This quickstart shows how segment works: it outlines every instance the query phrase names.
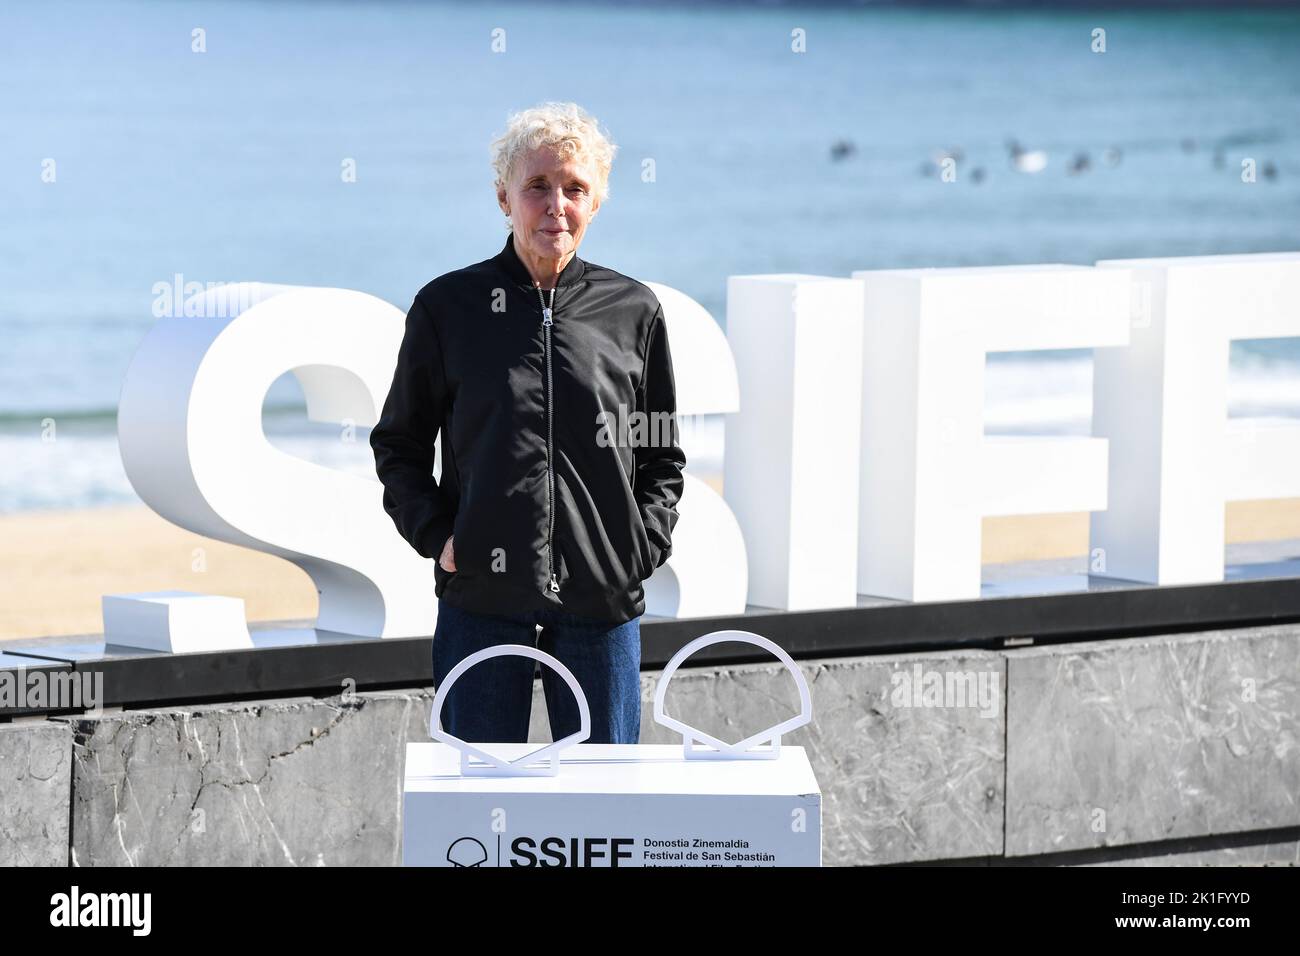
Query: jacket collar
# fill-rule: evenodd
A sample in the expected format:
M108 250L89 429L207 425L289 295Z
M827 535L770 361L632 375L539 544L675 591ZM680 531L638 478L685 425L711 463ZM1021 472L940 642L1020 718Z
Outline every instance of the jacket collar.
M526 266L519 257L515 248L513 232L508 235L503 250L494 257L494 261L517 283L535 289L534 281ZM558 277L557 287L569 286L581 280L586 270L585 264L575 253Z

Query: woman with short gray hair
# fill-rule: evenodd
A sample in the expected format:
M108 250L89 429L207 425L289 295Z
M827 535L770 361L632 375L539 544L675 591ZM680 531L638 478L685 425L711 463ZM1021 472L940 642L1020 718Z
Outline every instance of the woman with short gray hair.
M573 103L546 103L513 115L492 148L497 202L510 229L504 248L493 257L435 278L418 292L409 312L392 384L371 439L386 510L405 539L433 565L439 616L432 646L436 686L464 656L503 643L537 645L571 669L589 702L592 742L636 743L640 728L640 618L645 609L643 582L669 557L686 460L677 438L675 383L663 310L653 291L637 280L577 257L580 242L605 199L616 148L591 116ZM472 666L455 684L438 719L446 731L469 742L526 742L528 735L535 661L503 655ZM548 667L541 674L553 740L578 731L578 708L565 683ZM442 434L442 477L433 478L435 437Z

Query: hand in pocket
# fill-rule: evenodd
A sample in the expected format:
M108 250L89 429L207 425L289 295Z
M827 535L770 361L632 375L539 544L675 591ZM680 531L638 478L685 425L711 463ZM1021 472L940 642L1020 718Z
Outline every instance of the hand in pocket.
M453 536L449 537L445 543L439 558L439 564L445 571L452 572L456 571L454 556Z

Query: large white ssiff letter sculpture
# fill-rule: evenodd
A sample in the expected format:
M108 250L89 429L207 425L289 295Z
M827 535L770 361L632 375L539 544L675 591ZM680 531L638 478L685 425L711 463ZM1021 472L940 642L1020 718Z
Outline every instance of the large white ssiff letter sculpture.
M861 472L857 568L860 593L914 601L974 599L981 595L981 521L984 516L1101 510L1107 508L1107 444L1105 438L1064 436L984 436L983 422L985 359L989 352L1047 350L1125 345L1130 338L1130 277L1126 270L1058 265L862 271L852 274L863 282Z
M862 285L851 279L799 274L729 276L727 291L727 336L740 378L741 411L726 418L723 494L743 530L749 556L749 603L788 611L857 605L855 581L858 487L858 435L861 401Z
M159 318L133 357L120 395L117 438L128 478L143 501L166 519L195 533L283 557L309 574L320 593L317 629L356 636L399 637L428 635L437 620L428 564L398 536L382 505L383 486L376 480L317 465L274 448L262 431L263 398L276 378L292 370L302 388L310 421L372 427L389 387L404 328L404 313L381 299L353 290L240 283L213 288L187 301L182 315ZM172 649L194 648L193 635L172 634Z
M1091 516L1091 547L1105 562L1094 573L1159 584L1215 582L1224 579L1225 507L1226 501L1300 496L1300 421L1228 420L1227 397L1230 345L1233 339L1300 337L1300 253L1271 254L1102 261L1098 267L1132 277L1139 305L1130 347L1097 349L1094 370L1094 432L1111 442L1109 509Z

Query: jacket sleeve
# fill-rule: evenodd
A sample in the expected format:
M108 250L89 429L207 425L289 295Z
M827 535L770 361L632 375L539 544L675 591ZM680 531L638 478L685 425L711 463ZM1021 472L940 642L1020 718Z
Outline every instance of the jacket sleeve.
M661 305L651 322L641 383L638 393L638 410L645 413L650 439L645 447L635 449L636 468L634 486L634 496L647 532L653 557L652 569L661 566L671 554L671 533L679 517L676 507L684 487L683 471L686 459L678 440L675 381L666 327Z
M369 437L378 476L384 487L383 506L404 539L423 557L437 559L453 528L456 506L448 500L433 475L436 437L449 406L441 349L432 317L417 294L408 314L393 379L380 416Z

